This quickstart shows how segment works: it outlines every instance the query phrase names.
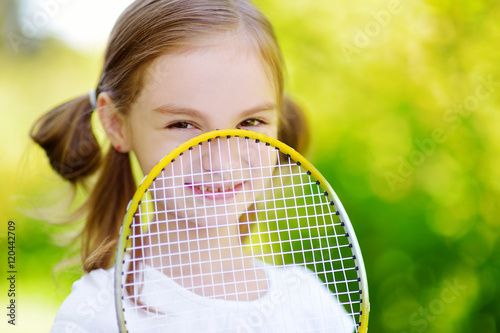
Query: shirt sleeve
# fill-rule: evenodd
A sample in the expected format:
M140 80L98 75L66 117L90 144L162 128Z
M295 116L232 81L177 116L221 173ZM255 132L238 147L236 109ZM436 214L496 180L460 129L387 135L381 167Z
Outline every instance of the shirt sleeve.
M107 270L98 269L84 276L73 284L71 293L65 300L58 311L52 328L50 333L91 333L118 332L118 326L116 316L114 297L113 278L113 269Z

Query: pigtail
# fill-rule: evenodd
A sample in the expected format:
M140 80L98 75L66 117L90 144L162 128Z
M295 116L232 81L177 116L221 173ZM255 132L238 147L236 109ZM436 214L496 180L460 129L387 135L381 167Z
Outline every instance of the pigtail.
M306 151L309 143L309 134L307 119L302 109L289 97L285 96L282 105L282 111L279 128L278 139L296 150L303 155Z
M97 268L108 268L111 264L122 219L125 213L127 204L135 192L135 182L133 177L128 154L122 154L111 148L103 159L101 149L92 131L91 121L92 109L88 95L84 95L68 102L50 111L39 119L32 128L30 134L34 141L44 149L53 169L75 187L79 184L84 184L85 179L99 170L99 176L87 199L71 218L85 214L86 220L85 226L82 232L82 259L85 271L89 272Z
M110 149L107 154L104 160L103 167L96 184L87 201L87 207L88 211L87 222L83 231L82 244L82 255L83 267L86 273L98 268L108 268L111 266L122 220L126 212L127 204L134 194L136 189L136 185L133 176L128 154L119 153L114 149Z
M87 94L72 100L50 111L39 119L35 123L30 132L31 138L44 149L53 169L64 178L68 180L75 185L81 182L97 170L101 161L101 152L100 147L92 131L91 122L92 108Z

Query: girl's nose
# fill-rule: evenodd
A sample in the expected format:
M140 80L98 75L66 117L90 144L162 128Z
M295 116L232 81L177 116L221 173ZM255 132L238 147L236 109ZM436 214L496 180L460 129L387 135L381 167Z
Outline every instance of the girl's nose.
M235 172L241 171L241 168L248 166L245 160L245 155L238 143L238 138L215 138L206 143L201 147L202 151L202 163L203 171L212 173L214 175L213 180L230 180L235 174Z

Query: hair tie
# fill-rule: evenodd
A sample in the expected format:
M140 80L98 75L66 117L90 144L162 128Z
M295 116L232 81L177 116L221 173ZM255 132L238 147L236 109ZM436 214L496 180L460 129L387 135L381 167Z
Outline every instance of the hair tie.
M95 110L97 108L96 91L95 89L94 89L89 92L89 98L90 104L92 108L92 110Z

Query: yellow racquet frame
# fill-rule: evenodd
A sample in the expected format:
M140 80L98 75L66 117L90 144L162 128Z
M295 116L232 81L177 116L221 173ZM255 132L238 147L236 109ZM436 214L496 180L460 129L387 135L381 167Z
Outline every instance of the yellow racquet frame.
M348 233L353 245L352 250L355 256L356 265L359 269L359 273L361 294L361 312L359 322L358 332L366 333L368 329L368 322L370 307L369 303L368 286L364 264L362 256L353 227L338 197L332 188L320 172L307 160L302 155L292 148L276 139L260 133L246 130L232 129L230 130L218 130L205 133L198 136L184 143L173 150L162 159L143 179L134 196L127 206L127 211L120 229L120 234L117 246L117 251L115 261L115 301L117 309L122 309L122 299L119 290L121 290L121 272L123 271L124 257L124 253L123 249L127 241L127 234L121 231L128 229L133 221L134 215L139 205L144 194L156 177L163 169L183 152L194 146L202 142L219 137L241 137L268 143L301 164L302 167L310 172L312 177L321 183L322 187L334 201L340 216L341 221L345 224L344 228ZM117 315L120 332L126 332L123 311L117 311Z

